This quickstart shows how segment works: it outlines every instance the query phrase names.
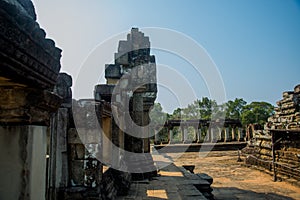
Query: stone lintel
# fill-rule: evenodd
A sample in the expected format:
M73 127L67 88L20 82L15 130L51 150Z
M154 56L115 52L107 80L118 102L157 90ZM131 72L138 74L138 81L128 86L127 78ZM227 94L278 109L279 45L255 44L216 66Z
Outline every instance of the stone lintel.
M49 123L51 113L56 112L62 102L61 98L55 94L46 90L39 90L30 88L18 87L12 88L8 88L0 87L0 94L1 92L0 101L0 124L8 125L9 124L20 124L43 125L48 125Z
M95 87L94 94L95 100L98 101L104 100L108 102L111 102L111 98L115 85L99 84L101 85L96 85Z

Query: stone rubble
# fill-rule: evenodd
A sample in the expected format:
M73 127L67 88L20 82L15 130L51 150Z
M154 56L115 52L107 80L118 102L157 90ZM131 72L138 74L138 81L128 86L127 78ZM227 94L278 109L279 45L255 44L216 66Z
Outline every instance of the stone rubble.
M281 100L276 102L276 103L278 107L275 108L275 114L268 119L268 123L267 126L272 129L299 129L300 127L300 85L296 85L293 91L282 92L283 99Z
M274 180L276 180L278 175L280 178L294 183L300 180L300 85L296 85L293 91L283 92L283 99L277 102L278 107L275 108L275 114L267 119L269 120L265 125L263 130L257 130L253 129L253 138L251 143L241 151L247 156L246 160L246 164L250 166L257 166L266 170L266 172L274 176Z

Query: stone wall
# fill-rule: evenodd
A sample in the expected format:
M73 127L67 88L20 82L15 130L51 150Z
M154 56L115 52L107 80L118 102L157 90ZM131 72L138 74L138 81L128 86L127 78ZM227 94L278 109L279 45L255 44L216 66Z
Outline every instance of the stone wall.
M273 129L300 129L300 108L299 110L300 104L300 85L296 85L293 91L282 92L283 99L281 100L276 102L276 103L278 107L275 108L275 114L268 119L268 122L267 127Z
M6 126L0 126L0 146L1 150L0 157L1 157L0 172L1 179L0 184L0 199L5 199L9 200L18 199L33 199L37 200L41 199L45 199L46 189L46 184L45 180L46 172L46 155L47 139L46 137L47 127L37 126L16 126L12 127Z
M263 130L253 130L253 139L249 145L242 151L247 155L246 160L246 164L260 167L266 169L266 171L274 176L274 181L279 176L284 179L291 181L296 180L300 180L300 120L299 116L300 112L300 85L297 85L294 89L294 91L283 92L283 99L277 102L278 107L275 108L275 114L269 118Z
M108 106L104 106L105 102L96 102L92 99L72 100L72 92L70 88L72 85L72 78L68 75L63 73L59 75L57 84L53 91L63 98L63 102L57 113L52 117L51 126L51 130L49 176L49 186L48 199L102 199L102 166L103 141L101 132L99 128L105 118L105 114L112 112L104 109Z
M54 41L46 38L46 34L36 21L36 16L32 2L29 0L0 0L0 92L0 121L1 155L0 172L1 176L0 183L0 199L7 199L42 200L46 198L48 184L47 177L47 137L49 133L48 129L50 125L52 114L56 112L62 103L62 98L58 95L52 92L57 80L60 69L61 50L55 47Z
M28 0L0 0L0 94L0 141L1 145L0 182L0 199L48 200L63 199L115 199L116 195L126 194L130 186L132 174L127 172L132 161L137 158L128 158L124 151L143 153L150 153L148 137L143 139L129 135L119 122L127 127L133 125L144 126L149 123L149 111L156 97L156 74L155 57L150 54L150 39L137 29L133 28L125 41L120 41L118 51L115 55L115 64L106 66L105 76L107 80L107 84L96 86L95 93L95 100L72 100L72 77L64 73L59 73L60 67L61 50L55 47L54 41L46 38L46 34L36 21L36 16L32 2ZM140 170L146 163L146 168L156 171L153 161L151 156L141 156L142 160L134 163ZM110 168L103 174L103 165ZM147 135L147 128L145 130L138 134ZM150 176L144 176L143 170L141 170L142 179ZM114 109L118 115L111 115ZM122 85L118 85L118 81L122 81ZM116 93L111 92L117 88Z

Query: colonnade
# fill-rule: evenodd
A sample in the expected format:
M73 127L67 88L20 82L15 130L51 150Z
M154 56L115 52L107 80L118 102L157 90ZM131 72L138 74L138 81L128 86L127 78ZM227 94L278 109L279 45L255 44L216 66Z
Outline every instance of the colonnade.
M241 141L245 141L246 135L239 121L227 120L224 124L216 123L210 123L210 121L205 121L205 123L200 123L194 120L193 122L185 121L180 121L169 121L162 126L156 127L155 132L155 143L160 144L161 142L176 143L191 143L214 142L220 142ZM168 141L162 141L160 137L160 132L159 134L161 128L166 128L168 135ZM180 138L179 141L174 138L174 131L177 126L179 129ZM193 129L193 136L189 137L191 133L190 127L194 128Z

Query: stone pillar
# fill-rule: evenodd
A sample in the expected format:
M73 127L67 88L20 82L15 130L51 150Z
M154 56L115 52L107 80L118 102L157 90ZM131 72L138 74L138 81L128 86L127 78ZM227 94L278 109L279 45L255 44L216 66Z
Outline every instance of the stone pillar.
M49 166L48 170L49 182L49 198L54 200L58 198L58 195L60 188L64 188L68 186L69 178L68 168L67 135L67 128L69 117L69 113L67 108L60 108L53 116L51 120L50 133L50 145Z
M218 132L218 136L217 140L219 141L222 140L222 128L217 127Z
M198 130L197 133L197 141L198 143L202 142L202 131L200 127L199 129L196 130Z
M161 143L160 139L159 132L155 127L154 129L154 143L156 144L160 144Z
M217 134L217 128L216 127L212 127L211 130L210 134L211 134L210 142L217 142L218 139Z
M48 125L50 124L50 112L55 110L59 107L61 100L58 96L47 91L27 88L0 88L1 95L0 100L1 107L0 118L0 134L1 142L0 146L1 150L1 158L0 171L1 175L0 184L0 199L45 199L46 193L46 158ZM11 182L9 185L7 181Z
M121 143L120 142L121 137L121 132L122 132L119 127L116 123L115 118L113 117L111 117L111 132L112 140L111 138L112 145L111 143L112 149L112 162L113 166L118 167L119 169L120 165L120 148L119 148Z
M139 136L149 136L148 129L139 130L139 127L146 127L150 123L149 113L155 101L157 92L156 77L156 71L155 56L150 55L150 44L149 37L145 37L144 33L140 32L137 28L132 28L130 33L127 36L127 40L119 42L118 50L115 54L114 64L107 64L105 67L105 77L108 83L95 86L95 100L105 100L110 102L121 110L126 117L127 122L125 124L128 135L125 132L124 149L128 152L132 152L136 154L125 154L126 159L125 159L129 169L134 171L134 179L144 178L151 174L143 171L147 170L152 172L156 171L153 160L150 154L150 147L149 138L141 137ZM140 155L138 159L136 155Z
M103 138L102 143L103 147L103 161L106 165L110 165L111 164L112 154L112 143L111 138L112 140L111 123L111 119L108 117L103 117L102 120L102 124Z
M239 127L238 130L238 141L242 141L244 138L244 137L243 133L242 128Z
M232 140L236 140L235 131L236 133L235 127L231 127L232 134L231 132L231 134Z
M210 142L211 140L211 128L209 127L205 127L205 137L204 141L206 142Z
M226 127L225 130L225 137L224 142L228 142L231 141L231 136L229 127Z
M168 128L169 134L169 144L172 144L173 142L173 130L171 127L169 130Z
M52 200L59 199L59 192L68 186L69 180L68 148L67 138L70 121L70 116L72 104L72 93L71 89L72 83L72 77L64 73L60 73L58 77L56 86L54 88L54 93L62 97L63 101L60 107L56 113L51 117L50 132L50 146L48 171L49 183L48 197Z
M198 127L197 126L193 126L194 130L194 133L193 142L197 142L198 140Z
M221 130L221 134L220 139L223 143L225 140L225 129L224 126Z
M96 158L99 158L108 165L117 165L118 161L114 160L112 156L115 153L112 148L112 136L111 131L113 125L110 118L106 118L100 113L100 119L94 111L100 112L98 111L102 109L100 102L96 102L92 100L82 100L76 101L74 100L72 109L73 118L77 127L71 126L68 131L68 141L69 179L68 189L64 193L64 197L58 199L71 199L88 197L92 195L101 195L100 187L100 183L102 180L102 163ZM101 154L105 144L105 155ZM100 124L104 133L102 134L100 130ZM107 128L109 131L106 136L105 133Z
M182 126L182 143L186 143L188 138L188 133L187 126Z
M181 142L184 143L184 138L185 140L184 135L184 128L185 127L181 126Z
M1 147L0 155L1 159L0 168L0 199L27 199L34 200L45 199L46 189L46 159L47 137L47 127L45 126L23 125L25 126L0 126L0 149Z

